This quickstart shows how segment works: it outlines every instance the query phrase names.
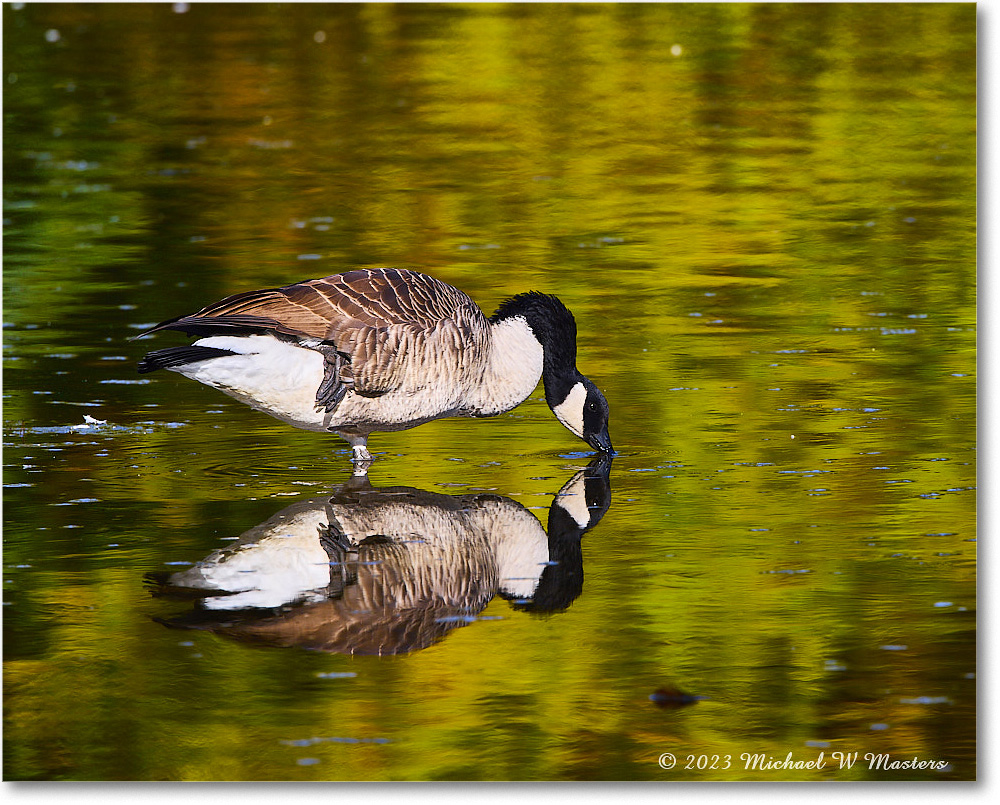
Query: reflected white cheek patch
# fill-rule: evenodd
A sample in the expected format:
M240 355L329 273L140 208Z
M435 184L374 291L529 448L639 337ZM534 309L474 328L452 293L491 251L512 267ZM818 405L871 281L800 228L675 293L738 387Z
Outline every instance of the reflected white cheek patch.
M553 505L557 505L568 513L581 528L585 528L590 522L591 512L587 505L585 479L584 473L580 472L572 479L572 483L564 486L553 502Z

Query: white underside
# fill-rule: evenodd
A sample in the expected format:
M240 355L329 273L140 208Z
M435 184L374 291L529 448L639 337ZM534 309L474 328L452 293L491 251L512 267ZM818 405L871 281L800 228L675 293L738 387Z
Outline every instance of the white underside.
M334 504L323 498L312 508L304 508L288 518L280 514L249 532L237 544L211 554L196 565L171 577L172 585L219 592L202 600L206 609L229 610L278 607L284 604L317 602L326 599L331 578L330 559L320 542L320 534L331 519L353 546L370 536L388 537L406 549L386 556L377 574L386 578L380 593L381 604L404 608L425 606L436 600L462 606L468 590L482 585L515 597L530 598L549 559L547 535L539 521L519 504L508 499L487 499L469 508L456 511L432 505L412 505L402 501L374 507ZM409 583L389 583L392 578L409 579Z
M196 340L195 345L232 351L239 354L209 359L176 367L172 370L203 384L219 390L251 406L297 427L322 431L327 429L324 412L316 409L315 394L323 378L323 356L318 352L267 336L215 336Z
M205 597L203 604L208 609L237 610L247 608L274 608L284 604L324 600L327 596L326 588L330 582L330 569L328 556L319 539L319 533L326 518L324 509L319 507L302 513L268 533L258 535L253 541L215 552L192 568L175 574L171 578L171 583L177 586L216 591L225 595Z
M534 390L541 376L542 349L523 320L515 317L493 328L488 361L481 365L465 366L461 360L442 361L433 356L419 356L419 371L413 371L398 388L378 397L364 397L350 391L332 413L316 406L316 393L324 374L324 358L319 352L267 335L205 337L194 344L238 353L175 367L171 370L221 391L250 406L301 429L337 433L353 445L363 446L369 432L407 429L439 417L492 415L514 408ZM444 365L461 367L448 373L434 370Z

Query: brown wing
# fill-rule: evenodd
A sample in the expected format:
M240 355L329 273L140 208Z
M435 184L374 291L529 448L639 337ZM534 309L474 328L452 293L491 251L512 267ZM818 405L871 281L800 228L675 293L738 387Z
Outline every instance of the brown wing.
M349 358L350 366L341 370L344 382L351 382L359 393L377 395L397 387L407 372L426 364L422 351L442 347L454 348L478 344L488 325L484 314L467 295L443 282L417 272L394 269L363 269L272 289L236 294L190 315L163 322L147 332L172 329L198 335L273 332L306 341L321 340Z

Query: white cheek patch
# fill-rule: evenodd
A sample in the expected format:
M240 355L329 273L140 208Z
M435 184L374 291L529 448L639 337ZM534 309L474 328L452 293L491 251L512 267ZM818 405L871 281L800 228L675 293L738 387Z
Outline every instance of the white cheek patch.
M564 401L553 408L553 412L562 424L578 436L583 438L584 423L583 414L587 395L587 391L583 384L578 382L572 388Z

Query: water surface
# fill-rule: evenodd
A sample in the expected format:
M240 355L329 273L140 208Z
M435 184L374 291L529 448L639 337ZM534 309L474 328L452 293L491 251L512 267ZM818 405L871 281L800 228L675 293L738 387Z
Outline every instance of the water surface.
M975 8L972 4L810 5L4 5L4 777L9 780L966 780L975 778ZM221 550L260 543L274 519L340 498L351 477L346 443L292 429L173 374L136 375L140 355L181 338L128 342L146 326L241 291L380 264L420 269L463 288L490 313L504 297L529 288L558 294L577 315L580 366L608 395L617 450L601 500L580 493L601 516L582 534L559 507L593 455L552 417L539 390L519 408L492 421L449 420L372 438L371 485L432 507L439 526L345 558L328 536L322 576L246 607L170 584ZM426 616L426 626L370 641L315 635L372 607L344 610L350 595L375 595L391 569L449 607ZM747 770L743 753L810 760L825 752L824 769ZM865 753L938 762L942 768L871 768ZM449 533L448 572L429 573L427 545ZM486 504L508 513L485 532L469 524ZM861 753L850 769L831 761L833 752Z

